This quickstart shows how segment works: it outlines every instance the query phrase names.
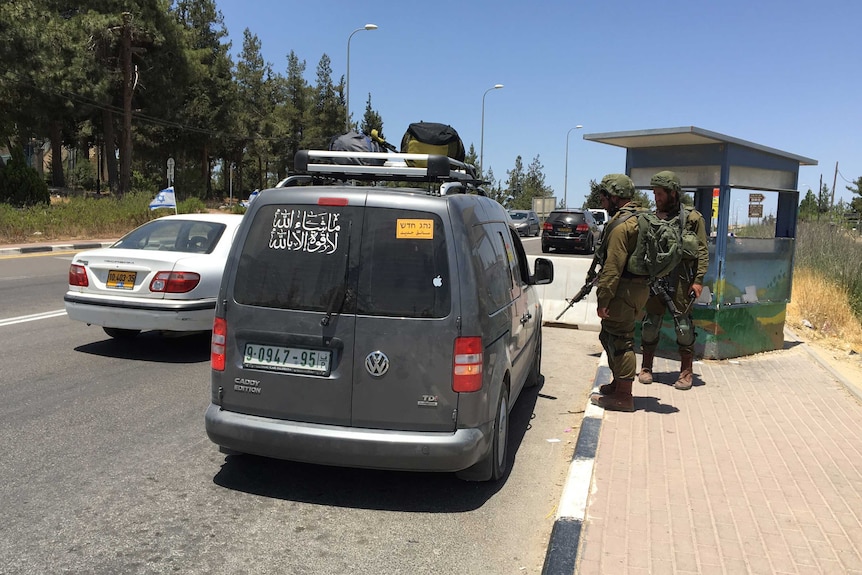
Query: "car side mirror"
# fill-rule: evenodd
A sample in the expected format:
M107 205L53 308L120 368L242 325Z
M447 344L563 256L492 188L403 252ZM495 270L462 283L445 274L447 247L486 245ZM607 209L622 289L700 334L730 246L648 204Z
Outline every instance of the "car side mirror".
M554 271L553 262L546 258L536 258L534 262L534 273L531 279L534 285L545 285L553 282L554 276Z

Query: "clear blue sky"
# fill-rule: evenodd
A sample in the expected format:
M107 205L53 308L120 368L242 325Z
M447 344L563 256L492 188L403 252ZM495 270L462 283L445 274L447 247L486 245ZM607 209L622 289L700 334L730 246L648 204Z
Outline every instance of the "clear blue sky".
M397 146L409 122L428 121L452 124L467 145L480 151L483 93L498 82L505 87L485 95L484 162L502 182L520 154L526 167L537 154L557 198L563 198L567 131L580 124L569 136L568 204L580 205L589 190L589 180L625 170L625 149L581 139L583 134L687 126L694 126L817 160L820 165L800 168L799 189L817 191L821 176L831 188L838 161L835 201L854 197L844 186L862 174L862 0L728 0L707 2L695 0L573 0L547 1L477 0L417 2L357 1L216 0L237 55L246 27L261 40L263 58L284 75L290 50L306 63L306 79L313 84L317 65L324 52L330 57L334 83L346 73L347 41L352 31L372 22L380 29L355 33L350 43L350 111L360 120L370 91L373 108L381 114L387 139Z

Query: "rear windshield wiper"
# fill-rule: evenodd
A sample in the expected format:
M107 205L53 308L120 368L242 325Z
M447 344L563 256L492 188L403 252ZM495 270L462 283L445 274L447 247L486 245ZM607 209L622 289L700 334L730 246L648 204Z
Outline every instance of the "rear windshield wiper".
M338 290L335 290L327 308L327 312L320 322L321 326L328 326L332 316L336 310L339 314L344 306L349 290L348 286L349 276L349 265L350 249L352 234L352 221L348 224L346 249L345 250L343 279L342 283Z

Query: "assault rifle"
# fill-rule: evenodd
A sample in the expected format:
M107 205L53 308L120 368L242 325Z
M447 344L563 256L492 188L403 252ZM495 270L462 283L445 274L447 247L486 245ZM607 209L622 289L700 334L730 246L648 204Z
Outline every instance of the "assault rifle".
M598 279L598 273L596 269L599 264L599 249L594 254L592 262L586 277L586 282L582 288L570 299L565 300L568 304L566 308L556 317L557 321L570 309L577 303L585 298L591 291L596 284ZM600 242L604 239L606 233L606 229L602 234Z
M575 296L570 299L564 300L568 303L567 307L555 318L558 320L570 309L577 303L585 298L591 291L597 282L598 276L597 274L588 274L588 280Z
M689 293L689 303L683 311L678 310L669 292L666 278L657 278L650 283L650 293L659 297L665 305L673 319L676 331L682 336L685 335L680 324L680 320L688 315L696 298L696 294L693 289Z

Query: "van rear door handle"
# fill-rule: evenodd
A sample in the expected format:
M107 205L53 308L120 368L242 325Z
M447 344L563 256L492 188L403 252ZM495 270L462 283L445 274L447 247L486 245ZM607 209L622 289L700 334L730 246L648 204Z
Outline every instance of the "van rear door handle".
M522 324L526 324L531 318L532 320L532 316L530 312L526 312L520 319L520 323Z

